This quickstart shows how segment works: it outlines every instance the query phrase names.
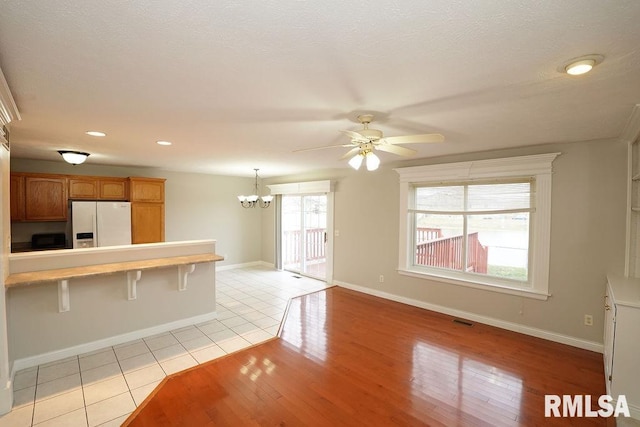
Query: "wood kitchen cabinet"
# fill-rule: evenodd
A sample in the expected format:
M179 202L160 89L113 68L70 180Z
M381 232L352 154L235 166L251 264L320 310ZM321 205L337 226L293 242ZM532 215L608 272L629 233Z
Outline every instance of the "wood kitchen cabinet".
M80 176L69 177L69 199L76 200L111 200L124 201L128 199L128 181L126 178L104 177Z
M67 178L63 176L47 175L32 175L26 174L24 177L25 213L25 221L66 221L68 214Z
M68 200L97 200L130 201L132 210L132 243L146 243L163 242L165 237L165 208L164 191L165 179L134 177L128 178L24 173L14 172L10 177L11 221L66 221L68 216Z
M128 200L129 196L128 189L128 180L125 178L100 178L98 182L98 198L101 200Z
M68 182L69 184L69 199L79 199L96 200L98 197L98 179L91 177L86 177L74 176L69 178Z
M148 243L163 242L165 237L165 220L164 215L165 211L164 196L164 191L165 179L131 177L129 180L129 186L132 216L132 243Z
M11 221L25 221L25 192L24 187L25 179L23 174L13 173L10 176L10 215Z
M131 202L131 209L132 244L145 243L155 243L164 241L164 203Z
M151 178L144 178L133 177L129 178L130 186L130 202L143 202L164 203L164 189L165 179Z

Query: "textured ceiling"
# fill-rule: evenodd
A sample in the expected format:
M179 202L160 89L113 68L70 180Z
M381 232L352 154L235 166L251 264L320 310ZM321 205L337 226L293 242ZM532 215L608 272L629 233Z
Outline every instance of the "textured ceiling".
M61 160L56 149L76 149L90 152L93 164L134 165L219 174L251 176L256 166L265 177L319 169L347 167L342 147L294 154L296 149L349 142L340 129L358 130L357 114L374 112L374 126L389 136L436 132L446 135L446 143L411 145L423 157L543 143L619 138L634 105L640 102L640 1L563 0L525 1L386 1L213 1L207 0L173 1L57 0L39 1L3 0L0 6L0 63L23 120L12 125L12 157ZM557 70L567 59L596 53L605 56L604 62L587 75L573 78ZM109 135L101 139L84 135L85 130L102 130ZM380 153L383 163L400 159L392 154ZM169 148L154 144L159 138L174 142Z

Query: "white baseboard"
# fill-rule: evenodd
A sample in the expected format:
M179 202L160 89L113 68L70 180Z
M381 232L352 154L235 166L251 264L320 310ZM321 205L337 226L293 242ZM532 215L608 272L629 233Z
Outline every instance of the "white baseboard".
M221 265L218 263L216 263L216 271L221 271L234 269L250 267L257 266L262 266L273 267L273 264L270 264L263 261L254 261L250 262L237 264L225 265Z
M375 296L394 301L465 319L532 336L596 352L603 353L604 347L602 343L585 340L553 332L476 314L405 297L344 282L334 280L333 284L342 287Z
M51 362L64 359L69 357L94 351L104 348L155 335L199 323L203 323L217 318L217 311L212 312L155 326L126 333L54 351L25 358L14 360L11 378L14 378L15 372L32 367Z
M5 414L11 411L13 404L13 398L14 400L13 391L13 374L10 380L6 381L5 383L1 385L0 390L0 417Z
M630 412L630 418L632 418L636 420L640 420L640 407L630 404L628 404ZM620 423L617 425L621 425Z

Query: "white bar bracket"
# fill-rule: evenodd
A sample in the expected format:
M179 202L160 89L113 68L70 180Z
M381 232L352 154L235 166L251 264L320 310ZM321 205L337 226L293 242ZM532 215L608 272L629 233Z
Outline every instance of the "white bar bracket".
M70 310L69 284L68 279L63 280L58 280L58 295L59 313L71 311Z
M195 264L189 264L185 265L178 265L178 291L185 291L187 288L187 281L188 275L194 272L195 268Z
M136 270L132 271L128 271L127 274L128 296L128 300L135 300L137 297L137 282L141 279L141 275L142 271L140 270Z

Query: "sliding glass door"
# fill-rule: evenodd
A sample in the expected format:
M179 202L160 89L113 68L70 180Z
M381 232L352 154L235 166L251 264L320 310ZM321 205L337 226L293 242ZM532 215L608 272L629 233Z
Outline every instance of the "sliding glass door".
M326 266L327 260L326 256L327 238L327 194L318 195L283 195L281 213L281 256L283 269L326 281Z

